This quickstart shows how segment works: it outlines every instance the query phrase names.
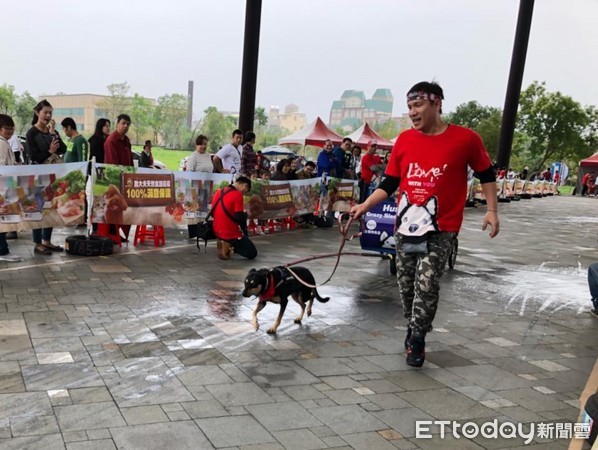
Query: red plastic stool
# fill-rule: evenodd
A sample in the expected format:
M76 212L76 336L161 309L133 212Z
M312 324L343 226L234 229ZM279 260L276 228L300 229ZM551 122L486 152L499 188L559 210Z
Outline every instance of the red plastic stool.
M136 225L134 241L134 245L137 247L138 243L143 243L147 240L153 240L156 247L160 246L165 245L165 240L164 227L162 226L154 225L150 226L146 225Z
M111 224L101 223L97 223L97 235L99 236L111 238L115 245L116 243L120 248L122 245L122 239L120 235L120 225L111 225L116 228L115 234L111 234L110 231Z

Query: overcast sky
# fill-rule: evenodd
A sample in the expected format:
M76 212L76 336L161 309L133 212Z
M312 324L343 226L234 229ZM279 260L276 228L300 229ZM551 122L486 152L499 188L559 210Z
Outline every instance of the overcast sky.
M331 104L346 89L363 90L369 98L376 88L390 88L395 97L394 116L406 112L404 94L415 82L435 79L445 88L445 112L473 98L482 104L503 107L519 0L263 0L256 105L261 106L297 104L311 121L319 114L327 122ZM188 79L195 82L194 116L198 119L207 106L214 105L223 110L239 110L245 0L65 0L27 1L3 0L0 51L0 82L14 85L18 94L26 90L35 96L60 92L107 94L107 84L127 81L132 91L153 99L170 92L186 94ZM536 0L523 86L534 80L545 80L550 91L560 90L583 104L598 104L598 0Z

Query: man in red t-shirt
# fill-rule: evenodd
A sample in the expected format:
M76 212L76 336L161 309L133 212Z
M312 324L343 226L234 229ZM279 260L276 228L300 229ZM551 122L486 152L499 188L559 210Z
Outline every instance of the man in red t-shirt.
M491 161L479 136L469 129L445 123L441 118L443 94L442 88L437 83L421 82L412 87L407 94L407 103L413 128L400 134L393 148L384 179L377 190L363 203L352 207L351 213L355 219L386 198L399 187L400 195L397 211L396 233L397 249L397 274L404 311L408 324L405 346L407 350L406 364L420 368L425 358L425 334L431 330L438 303L439 281L448 256L455 243L462 223L467 191L467 178L468 164L480 179L487 203L487 212L483 221L482 230L491 227L490 237L496 236L500 230L497 212L496 181Z
M381 158L376 154L377 148L377 140L370 140L368 143L368 147L366 152L361 159L361 169L362 189L360 192L360 202L365 201L369 194L370 185L372 181L373 175L381 172L380 166L382 162Z
M254 244L247 236L247 215L244 210L243 194L247 192L251 189L251 183L250 179L244 176L239 176L233 184L219 190L215 194L212 202L212 206L214 221L213 226L214 232L218 239L218 255L220 259L228 260L232 251L249 259L254 259L257 255L257 251Z
M104 163L126 166L134 166L131 143L127 135L131 122L130 116L126 114L120 114L117 118L116 130L108 136L104 144ZM128 242L128 238L130 231L131 225L117 224L113 224L117 229L114 233L118 233L118 228L123 231L124 237L123 242Z

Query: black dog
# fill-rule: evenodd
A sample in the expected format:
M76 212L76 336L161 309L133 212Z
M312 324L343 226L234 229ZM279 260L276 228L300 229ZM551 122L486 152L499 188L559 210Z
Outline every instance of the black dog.
M259 296L259 300L253 312L252 323L255 329L259 329L257 315L265 306L268 301L281 304L279 314L271 328L267 330L267 334L275 334L280 323L288 302L289 295L301 306L301 313L293 322L301 324L307 303L307 316L311 316L312 305L315 297L319 302L327 302L329 297L324 298L320 296L316 289L305 286L293 276L287 268L279 266L272 269L251 269L245 279L244 284L243 297ZM292 271L307 284L315 285L315 280L312 274L306 267L293 267Z

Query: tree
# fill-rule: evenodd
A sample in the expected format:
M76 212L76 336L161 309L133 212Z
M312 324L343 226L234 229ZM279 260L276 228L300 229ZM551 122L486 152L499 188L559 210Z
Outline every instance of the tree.
M225 118L214 106L209 106L204 112L205 115L202 121L202 125L200 131L204 135L210 139L208 143L210 152L213 153L217 152L220 147L229 140L236 125L236 124Z
M97 105L98 109L102 110L107 118L114 122L117 116L123 113L128 113L130 110L130 100L128 94L130 87L126 81L124 82L111 84L107 86L110 96L101 101Z
M380 123L374 123L373 128L378 134L386 139L393 139L397 137L399 133L398 127L395 121L391 120L387 120Z
M255 110L254 118L254 122L258 123L257 124L257 127L262 127L266 125L268 120L268 118L265 112L265 108L263 107L257 107Z
M165 147L174 148L181 148L183 139L182 132L185 127L187 115L187 96L180 94L168 94L158 98L157 103L157 108L159 108L162 122L162 131Z
M473 100L458 106L457 107L454 112L450 113L447 117L447 122L473 129L477 128L481 121L490 117L500 111L498 108L487 106L483 106L476 101Z
M4 83L0 88L0 113L4 114L13 115L15 110L16 96L14 90L14 86Z
M29 126L33 116L33 109L37 103L36 99L32 97L28 91L26 91L17 96L16 100L15 115L18 133L19 134L24 134L25 129Z
M586 147L583 137L584 130L589 126L589 120L587 114L583 107L570 97L558 92L547 92L544 82L540 83L535 81L521 93L517 129L525 133L531 139L530 153L537 161L535 171L543 168L548 161L560 161L569 158L580 158L583 154Z
M135 93L131 101L130 114L132 122L132 130L135 135L135 140L136 144L140 144L140 137L146 133L151 122L154 106L151 101Z
M481 137L488 152L492 160L495 161L497 157L502 121L502 112L497 108L490 107L490 114L479 121L478 125L474 129Z
M583 156L589 156L593 153L598 152L598 110L595 106L591 105L585 108L586 115L588 119L588 124L582 133L582 137L585 143L587 150Z

